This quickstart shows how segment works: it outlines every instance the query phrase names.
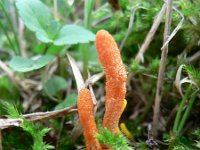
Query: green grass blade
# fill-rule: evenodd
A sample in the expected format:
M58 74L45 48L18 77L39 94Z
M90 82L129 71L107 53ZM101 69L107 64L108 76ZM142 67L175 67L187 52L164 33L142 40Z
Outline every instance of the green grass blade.
M185 104L188 98L192 88L192 85L190 85L186 92L186 93L183 98L178 109L178 111L176 115L175 122L173 128L173 132L176 133L177 133L178 128L181 117L182 111Z
M181 120L180 124L178 128L178 132L179 134L182 130L185 124L190 112L195 101L195 99L197 94L196 90L192 95L187 108Z
M0 3L0 7L1 7L3 11L2 12L4 13L8 24L7 24L11 30L14 35L15 41L16 41L17 51L19 54L20 48L19 42L17 36L17 35L12 22L11 19L4 6L3 3Z

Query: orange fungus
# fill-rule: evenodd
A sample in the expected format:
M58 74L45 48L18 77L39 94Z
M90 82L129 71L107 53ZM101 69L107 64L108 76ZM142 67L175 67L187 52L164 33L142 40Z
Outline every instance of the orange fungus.
M127 77L124 65L123 64L121 57L120 52L116 43L112 36L106 31L105 30L101 30L97 32L96 37L96 48L101 65L102 64L106 77L106 102L105 106L106 108L103 123L103 127L105 127L112 131L114 133L118 132L117 131L118 124L122 113L123 107L126 91L126 81Z

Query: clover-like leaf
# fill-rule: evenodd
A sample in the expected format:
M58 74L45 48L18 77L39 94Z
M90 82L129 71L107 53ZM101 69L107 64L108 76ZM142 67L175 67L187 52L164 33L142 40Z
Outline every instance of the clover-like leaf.
M35 60L27 58L26 58L19 56L14 56L11 60L9 64L12 69L20 72L27 72L39 69L43 67L49 63L54 57L55 56L49 55L45 55Z

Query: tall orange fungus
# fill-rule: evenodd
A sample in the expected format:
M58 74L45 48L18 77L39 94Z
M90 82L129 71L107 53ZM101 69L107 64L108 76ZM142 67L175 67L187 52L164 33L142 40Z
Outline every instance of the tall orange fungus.
M96 37L96 48L98 55L98 57L103 67L106 77L106 102L105 106L106 108L104 117L103 122L103 127L105 127L112 131L114 133L118 132L117 131L118 124L122 113L124 100L125 99L126 89L126 81L127 77L124 65L123 64L121 57L120 52L116 43L112 36L106 31L105 30L101 30L97 32Z

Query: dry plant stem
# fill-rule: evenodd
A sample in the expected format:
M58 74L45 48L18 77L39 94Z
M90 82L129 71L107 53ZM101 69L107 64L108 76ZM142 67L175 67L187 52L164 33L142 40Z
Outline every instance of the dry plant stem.
M159 122L160 106L162 95L162 89L164 81L164 76L166 63L168 48L168 43L164 49L162 49L161 59L159 69L158 79L157 84L156 94L155 101L154 109L153 120L153 134L154 138L157 138L157 133L159 126ZM167 6L166 15L166 19L164 33L164 38L163 42L164 44L167 40L170 33L171 20L172 16L172 0L167 0L166 2Z
M119 47L120 51L122 50L128 37L130 34L134 23L134 19L136 10L141 8L144 9L146 8L142 7L136 6L138 7L132 7L131 10L130 14L131 14L129 22L128 28L126 32L125 36L122 41Z
M34 121L32 122L37 121L46 120L58 117L66 116L68 114L72 113L77 112L77 109L73 109L69 110L64 110L56 112L49 113L48 115L34 117L26 120L30 121Z
M21 85L19 80L15 78L17 77L14 76L14 73L9 69L5 63L0 60L0 67L6 74L13 82L16 86L17 88L21 88L18 86Z
M168 44L175 35L179 30L181 27L184 21L184 15L175 7L172 8L180 15L181 19L181 20L176 27L172 32L163 45L161 49L162 51L164 49L167 44L168 46Z
M192 63L196 61L200 58L200 49L199 51L195 53L195 54L188 58L187 57L187 62L190 63Z
M21 118L19 119L0 119L0 128L1 130L6 128L13 127L14 126L19 127L23 121Z
M54 16L57 20L58 18L58 9L57 0L53 0L53 8L54 6L53 10Z
M32 93L32 90L31 92L28 86L29 83L31 84L32 82L28 82L31 80L22 80L15 76L14 72L3 62L0 60L0 69L4 71L4 72L11 80L17 88L23 92L25 91L27 93Z
M83 88L85 87L83 78L81 74L77 64L73 58L67 53L68 54L66 54L69 60L70 64L72 68L73 73L75 78L76 83L78 92Z
M104 127L108 128L111 132L116 133L120 117L121 117L124 102L126 91L126 81L127 77L125 69L121 59L120 52L115 41L112 37L108 32L104 30L100 30L96 35L96 48L98 55L98 57L104 69L104 70L106 77L106 102L105 106L106 108L104 117L103 122L103 127Z
M2 130L0 128L0 150L3 150L2 145Z
M123 39L121 43L119 48L120 50L121 51L128 37L131 32L132 28L134 21L133 23L135 14L136 9L137 8L133 7L131 9L130 15L131 14L128 27L127 31L124 38Z
M18 36L20 47L21 54L23 57L27 57L28 55L27 54L25 41L24 36L24 25L21 19L19 19L18 32Z
M77 109L73 109L65 108L67 109L57 110L59 111L46 112L46 115L37 116L37 115L33 117L26 119L29 121L37 121L50 119L58 117L65 116L68 114L75 112L77 112Z
M151 42L152 41L155 34L159 26L166 11L166 4L164 3L161 10L160 11L156 17L151 28L146 37L145 40L142 45L138 53L135 58L136 61L138 62L142 61L143 63L143 56L146 51L148 48Z
M66 116L66 115L74 112L78 112L77 111L75 104L74 106L67 108L63 109L50 112L41 112L29 114L22 115L22 117L26 119L28 121L32 121L32 122L36 121L40 121L54 118L59 117ZM15 126L20 126L23 121L21 118L18 118L14 119L0 119L0 129L3 129Z
M100 144L98 140L97 140L95 136L98 131L98 130L96 126L94 115L94 107L91 94L89 90L86 88L84 88L79 91L78 102L78 111L80 122L82 125L84 129L84 135L86 147L87 150L100 150L102 149Z

